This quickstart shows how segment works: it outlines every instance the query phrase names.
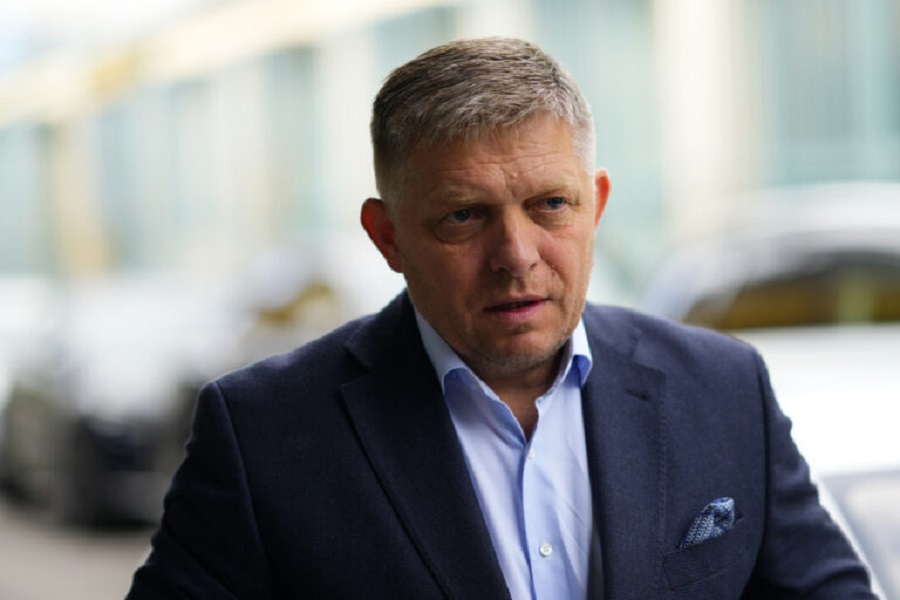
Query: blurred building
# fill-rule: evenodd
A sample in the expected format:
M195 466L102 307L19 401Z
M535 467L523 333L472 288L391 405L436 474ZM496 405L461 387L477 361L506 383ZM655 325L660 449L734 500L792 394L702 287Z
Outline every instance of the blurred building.
M224 274L269 247L349 232L363 237L356 220L361 200L375 194L368 137L369 103L389 70L429 47L452 38L498 34L522 36L540 43L573 71L593 105L598 126L598 161L610 169L614 195L598 241L598 253L626 286L635 283L671 244L715 231L734 216L737 193L756 188L842 179L900 179L900 3L890 0L430 0L238 0L167 2L165 12L107 36L69 35L57 43L30 43L9 22L0 28L0 270L74 276L126 269L184 268Z

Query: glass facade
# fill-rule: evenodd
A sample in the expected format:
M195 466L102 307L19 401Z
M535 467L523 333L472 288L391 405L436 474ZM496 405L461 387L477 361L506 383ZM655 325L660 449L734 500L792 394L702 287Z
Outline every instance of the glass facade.
M760 63L762 112L768 129L768 151L763 166L767 184L789 184L841 179L900 179L900 5L892 0L869 0L863 3L844 0L824 0L813 4L799 0L768 0L747 5L756 30L756 49Z
M613 199L598 238L598 252L625 285L634 286L668 247L673 220L687 201L714 202L717 190L739 191L759 187L841 179L900 180L900 8L893 0L821 0L734 0L721 13L727 22L707 24L704 53L721 53L726 66L697 82L672 80L667 57L680 55L686 73L700 54L678 51L693 41L665 21L674 15L657 0L475 0L434 5L369 22L325 29L320 34L179 77L138 77L117 96L83 108L74 105L63 119L46 120L40 116L0 120L0 269L56 273L82 270L211 267L224 270L272 246L357 230L358 203L375 193L368 138L369 102L388 71L429 47L458 36L508 33L503 24L543 45L574 73L592 104L597 121L597 162L611 171ZM687 127L671 129L679 106L690 106L693 90L673 104L673 91L696 82L713 92L705 101L735 102L708 124L719 129L701 143L725 143L709 198L699 198L666 173L678 173L696 138ZM718 166L704 163L715 147L688 166L695 180ZM105 260L72 261L67 257L80 243ZM692 219L684 217L678 226L691 233Z
M52 265L50 258L52 240L49 231L52 226L49 183L47 129L39 124L13 123L0 130L0 272L22 273L32 271L49 271Z

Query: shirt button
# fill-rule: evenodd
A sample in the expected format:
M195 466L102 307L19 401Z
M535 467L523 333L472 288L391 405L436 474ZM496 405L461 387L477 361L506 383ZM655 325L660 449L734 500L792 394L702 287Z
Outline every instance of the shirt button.
M541 544L539 548L539 552L542 557L546 558L550 556L553 552L553 548L551 544L546 542Z
M530 449L527 455L527 457L529 460L533 460L535 456L535 453L533 449Z

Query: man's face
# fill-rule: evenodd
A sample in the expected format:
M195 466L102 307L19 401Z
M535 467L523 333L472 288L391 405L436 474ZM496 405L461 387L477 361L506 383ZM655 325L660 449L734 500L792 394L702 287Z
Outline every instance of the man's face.
M605 172L587 173L574 152L570 127L550 118L538 118L514 129L474 142L461 141L420 150L409 161L397 205L390 211L378 200L366 201L362 215L363 224L393 269L404 274L413 304L460 356L484 381L552 369L558 352L581 318L592 265L594 232L605 204L609 186Z

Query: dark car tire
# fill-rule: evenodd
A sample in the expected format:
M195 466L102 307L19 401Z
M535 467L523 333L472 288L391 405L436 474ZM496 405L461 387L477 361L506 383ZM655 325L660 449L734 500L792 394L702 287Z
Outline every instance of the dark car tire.
M21 486L17 480L16 475L17 471L12 448L13 432L10 424L8 418L3 418L0 422L0 453L0 491L8 496L18 498L22 495Z
M55 521L68 525L92 527L101 523L104 516L101 505L101 495L98 486L98 474L97 453L90 435L85 426L77 424L73 429L68 443L60 444L62 451L59 459L57 472L53 482L50 499L50 510Z

